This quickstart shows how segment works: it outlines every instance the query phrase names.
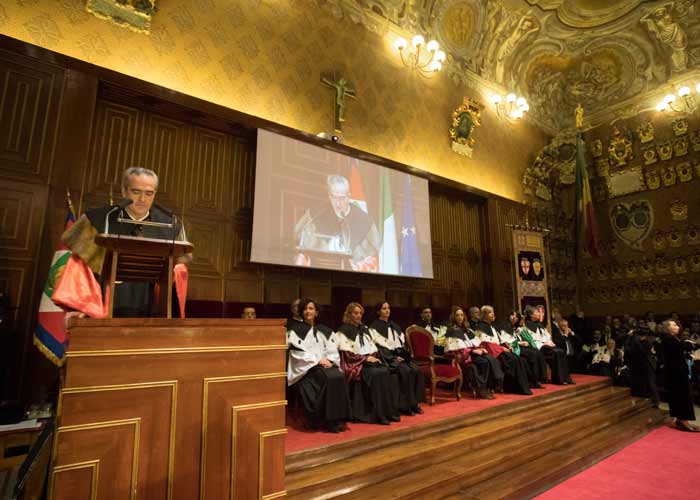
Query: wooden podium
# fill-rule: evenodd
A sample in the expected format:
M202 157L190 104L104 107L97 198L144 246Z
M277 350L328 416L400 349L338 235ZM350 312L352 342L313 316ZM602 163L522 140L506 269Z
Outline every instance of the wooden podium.
M286 345L284 320L124 318L94 319L73 319L69 329L70 338L65 375L57 407L58 423L52 456L48 498L58 500L96 499L201 500L246 499L270 499L284 496L285 454L285 428Z
M173 268L178 257L192 252L194 245L185 241L156 239L102 233L95 237L96 244L107 249L107 254L105 258L105 267L102 274L109 278L106 287L108 291L108 318L113 318L114 292L115 281L141 281L159 283L161 291L165 288L168 293L160 293L159 304L160 315L172 319L172 298Z

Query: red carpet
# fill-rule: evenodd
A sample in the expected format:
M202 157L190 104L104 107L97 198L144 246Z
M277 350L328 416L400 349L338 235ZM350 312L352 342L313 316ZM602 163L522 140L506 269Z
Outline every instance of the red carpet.
M643 438L579 474L551 489L536 498L540 500L575 500L614 499L635 500L668 499L679 500L700 498L700 491L696 474L700 467L700 434L687 433L668 427L663 427L653 431Z
M422 405L424 414L411 417L403 416L400 422L385 426L371 424L355 423L348 424L348 431L337 434L304 430L303 423L300 418L295 418L288 411L287 420L288 433L286 437L286 452L290 453L321 446L365 437L442 419L478 411L488 408L533 397L509 394L497 394L495 400L474 400L469 393L462 393L462 400L458 402L450 391L438 389L436 396L436 403L432 407L427 404ZM533 391L535 396L568 389L574 387L549 384L543 389L537 389ZM576 384L583 384L600 381L602 377L586 375L573 375Z

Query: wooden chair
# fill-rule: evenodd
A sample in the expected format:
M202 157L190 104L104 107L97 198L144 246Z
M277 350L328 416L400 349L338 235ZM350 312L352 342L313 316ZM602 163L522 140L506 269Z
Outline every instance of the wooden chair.
M437 382L455 383L455 391L457 400L461 400L461 388L463 380L461 369L457 361L453 358L450 364L435 364L434 341L432 334L425 329L416 325L413 325L407 328L406 333L407 343L413 360L422 370L426 378L430 380L430 397L429 402L432 406L435 401L435 393Z

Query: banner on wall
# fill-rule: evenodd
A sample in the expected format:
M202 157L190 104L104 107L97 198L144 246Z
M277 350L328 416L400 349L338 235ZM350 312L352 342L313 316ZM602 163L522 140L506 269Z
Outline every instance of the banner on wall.
M518 306L523 313L526 306L533 306L544 305L547 319L549 318L548 283L547 279L548 271L545 258L544 233L517 229L513 229L512 234L515 276L515 289Z

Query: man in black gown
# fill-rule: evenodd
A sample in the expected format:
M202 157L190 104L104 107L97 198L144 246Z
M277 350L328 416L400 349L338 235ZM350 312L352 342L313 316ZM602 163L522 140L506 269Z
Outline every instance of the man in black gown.
M97 234L104 233L167 240L186 240L184 226L176 221L172 213L154 204L155 198L158 188L158 176L154 171L140 167L132 167L125 170L122 180L122 194L125 203L120 206L108 206L89 210L82 216L62 235L62 240L71 251L88 265L95 275L101 278L103 288L106 283L101 274L105 256L105 249L96 245L94 239ZM154 301L154 284L147 282L123 282L115 285L113 317L147 317L153 315ZM118 218L139 222L152 222L166 224L171 227L157 227L146 225L119 222ZM189 255L179 259L178 264L186 264L192 259Z

